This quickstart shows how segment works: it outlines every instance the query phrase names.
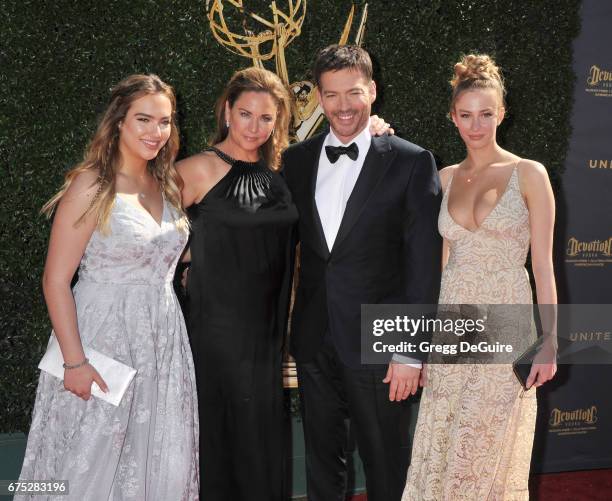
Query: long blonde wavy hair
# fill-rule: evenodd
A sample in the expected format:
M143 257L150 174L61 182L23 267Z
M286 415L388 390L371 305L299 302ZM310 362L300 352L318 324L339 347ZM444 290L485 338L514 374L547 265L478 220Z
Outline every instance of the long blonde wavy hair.
M216 112L217 128L214 136L210 144L215 145L224 140L228 135L228 129L225 118L225 102L231 108L242 93L250 91L268 93L273 99L277 106L277 113L273 131L270 137L258 150L266 165L273 169L279 169L282 151L288 146L289 123L291 116L291 102L289 92L281 80L275 73L261 68L250 67L234 73L216 104Z
M81 224L89 215L94 215L97 229L104 233L108 233L109 219L115 201L117 172L121 164L121 154L119 148L119 124L124 120L132 102L145 95L162 94L170 100L172 108L170 137L156 157L148 162L147 169L159 184L165 198L177 211L180 216L176 223L181 231L186 231L187 222L181 203L181 190L184 183L175 168L174 162L179 149L179 135L176 120L176 100L173 88L164 82L156 75L135 74L128 77L112 88L110 102L101 119L96 131L85 152L84 159L65 175L65 181L61 189L42 207L41 212L50 217L75 178L81 173L87 171L94 171L98 174L97 181L98 189L87 210L80 216L75 225Z

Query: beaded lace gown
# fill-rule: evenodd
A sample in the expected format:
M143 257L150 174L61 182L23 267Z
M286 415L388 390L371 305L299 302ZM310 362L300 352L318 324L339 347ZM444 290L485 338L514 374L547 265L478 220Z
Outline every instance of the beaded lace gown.
M536 390L524 391L513 372L511 365L495 365L477 364L470 365L430 364L427 368L427 383L422 394L410 466L402 501L485 501L527 500L529 471L536 415ZM529 214L521 194L515 166L505 191L492 211L474 232L457 224L448 212L448 199L452 184L452 177L443 198L439 219L439 231L449 244L449 259L442 276L440 304L532 304L532 295L528 275L524 267L530 241Z
M96 229L88 243L79 268L79 279L73 290L80 334L83 343L138 370L118 407L94 397L86 401L65 390L62 381L44 372L40 376L25 457L20 477L29 480L69 480L69 495L60 499L80 501L115 500L171 500L192 501L198 498L198 419L194 368L184 321L172 284L175 267L188 238L187 233L176 229L177 213L164 199L161 225L145 211L117 194L110 218L110 234L104 235ZM48 499L38 495L31 499Z

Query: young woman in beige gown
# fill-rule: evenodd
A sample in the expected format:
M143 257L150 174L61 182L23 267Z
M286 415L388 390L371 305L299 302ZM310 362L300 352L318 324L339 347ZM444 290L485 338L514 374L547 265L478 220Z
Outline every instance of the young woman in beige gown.
M443 169L440 173L444 194L439 219L439 229L444 239L443 265L440 304L532 304L532 291L524 265L530 247L538 301L542 304L556 304L556 291L552 260L554 213L553 194L545 167L535 161L523 159L501 148L496 141L496 130L504 116L504 86L497 66L487 55L468 55L456 64L450 115L466 145L467 156L461 163ZM411 461L403 500L474 500L528 500L528 480L537 404L535 390L524 390L515 376L511 365L462 364L427 365ZM533 364L527 387L539 386L554 376L556 365L552 362Z

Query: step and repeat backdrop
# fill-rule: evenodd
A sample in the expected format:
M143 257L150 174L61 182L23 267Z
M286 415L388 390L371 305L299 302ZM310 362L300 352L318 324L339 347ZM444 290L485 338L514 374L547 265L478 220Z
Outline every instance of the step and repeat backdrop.
M581 9L581 30L573 45L573 62L575 81L569 149L557 199L556 274L559 291L559 303L586 304L612 304L612 31L612 2L584 0ZM555 381L539 390L539 410L532 471L547 472L612 467L612 402L610 395L612 365L561 365ZM612 344L612 305L605 321L581 327L574 325L568 335L573 344L584 345L586 351L595 344L608 345ZM550 92L554 94L557 82L550 80Z

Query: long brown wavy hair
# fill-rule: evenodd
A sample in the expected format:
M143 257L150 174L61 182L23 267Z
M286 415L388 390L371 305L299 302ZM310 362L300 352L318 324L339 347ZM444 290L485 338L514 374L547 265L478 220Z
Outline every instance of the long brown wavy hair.
M289 123L291 115L291 104L289 92L279 77L273 72L261 68L252 67L235 72L216 103L216 112L217 128L214 136L210 144L215 145L227 138L228 132L225 117L225 102L231 108L242 93L250 91L259 92L267 92L274 100L277 106L277 113L273 131L270 137L259 149L260 156L270 168L276 169L280 168L281 153L288 145L288 139Z
M75 178L81 173L87 171L95 171L98 175L96 182L98 186L97 192L86 211L80 216L75 225L80 224L87 216L94 215L96 219L96 228L105 233L109 233L108 223L115 199L117 171L121 164L121 154L119 150L119 125L125 117L133 101L145 95L162 94L170 100L172 108L170 137L156 157L148 162L147 167L149 172L157 181L165 197L178 212L180 217L176 222L178 228L184 230L188 227L181 202L181 190L184 183L175 168L174 162L179 149L179 135L176 120L176 100L173 88L164 82L156 75L135 74L128 77L112 88L110 102L102 116L96 131L85 152L84 159L66 174L63 186L42 208L41 212L50 217L61 199Z

